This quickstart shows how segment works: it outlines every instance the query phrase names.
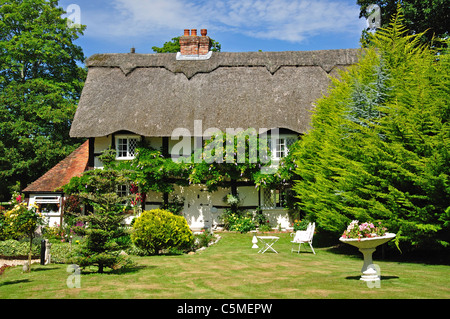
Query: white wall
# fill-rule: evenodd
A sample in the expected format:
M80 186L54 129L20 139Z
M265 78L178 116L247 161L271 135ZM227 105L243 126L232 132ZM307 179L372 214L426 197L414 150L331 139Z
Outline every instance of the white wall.
M28 205L29 208L34 204L40 204L44 205L46 203L57 204L59 205L58 209L47 213L43 213L43 217L44 216L48 225L53 227L55 223L59 225L61 221L61 217L62 203L63 197L59 194L30 194Z

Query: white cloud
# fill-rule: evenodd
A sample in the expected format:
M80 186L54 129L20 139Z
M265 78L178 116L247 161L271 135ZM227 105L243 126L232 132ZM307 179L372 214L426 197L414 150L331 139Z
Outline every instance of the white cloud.
M153 33L157 33L163 38L167 39L169 35L177 34L181 35L184 28L208 28L217 31L237 32L248 36L266 39L279 39L294 42L300 42L313 35L327 33L360 33L365 23L359 20L359 6L355 5L353 1L331 0L220 0L214 1L196 0L111 0L109 8L101 13L85 12L83 22L88 25L87 35L94 35L104 37L118 37L122 36L133 37L149 36Z

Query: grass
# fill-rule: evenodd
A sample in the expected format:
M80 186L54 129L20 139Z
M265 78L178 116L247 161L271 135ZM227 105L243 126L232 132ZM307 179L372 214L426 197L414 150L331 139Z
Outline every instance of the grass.
M66 282L69 274L66 270L68 265L54 264L43 266L33 264L31 273L22 273L21 267L8 268L0 278L0 299L12 298L19 299L37 298L42 299L79 298L112 299L117 298L200 299L209 298L255 299L328 298L450 298L450 266L378 260L374 254L374 262L380 266L382 278L379 288L369 288L366 283L359 280L363 257L354 249L354 254L345 254L332 248L315 248L316 255L312 254L306 245L301 254L290 252L291 247L289 234L279 234L280 239L274 246L280 254L270 253L258 254L256 249L251 248L252 234L222 233L222 239L215 245L193 255L170 255L143 257L133 257L137 267L120 273L114 272L102 274L86 271L81 274L81 288L68 288Z

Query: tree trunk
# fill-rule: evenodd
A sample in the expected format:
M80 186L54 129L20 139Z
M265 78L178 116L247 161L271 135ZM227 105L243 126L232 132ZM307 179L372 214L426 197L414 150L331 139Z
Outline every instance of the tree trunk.
M31 270L31 265L32 249L32 244L33 234L30 234L30 242L28 258L28 268L27 272L30 272Z

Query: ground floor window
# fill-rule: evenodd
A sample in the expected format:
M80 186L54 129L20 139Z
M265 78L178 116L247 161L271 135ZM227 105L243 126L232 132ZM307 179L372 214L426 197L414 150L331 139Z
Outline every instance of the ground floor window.
M39 212L48 214L53 213L59 213L60 210L61 198L60 196L36 196L34 202L39 208Z
M262 208L265 209L270 209L281 208L285 207L285 201L286 199L285 192L278 189L262 189Z
M125 198L130 195L130 187L127 185L117 185L117 189L116 193L119 198ZM120 204L124 205L128 205L129 204L129 200L125 200Z

